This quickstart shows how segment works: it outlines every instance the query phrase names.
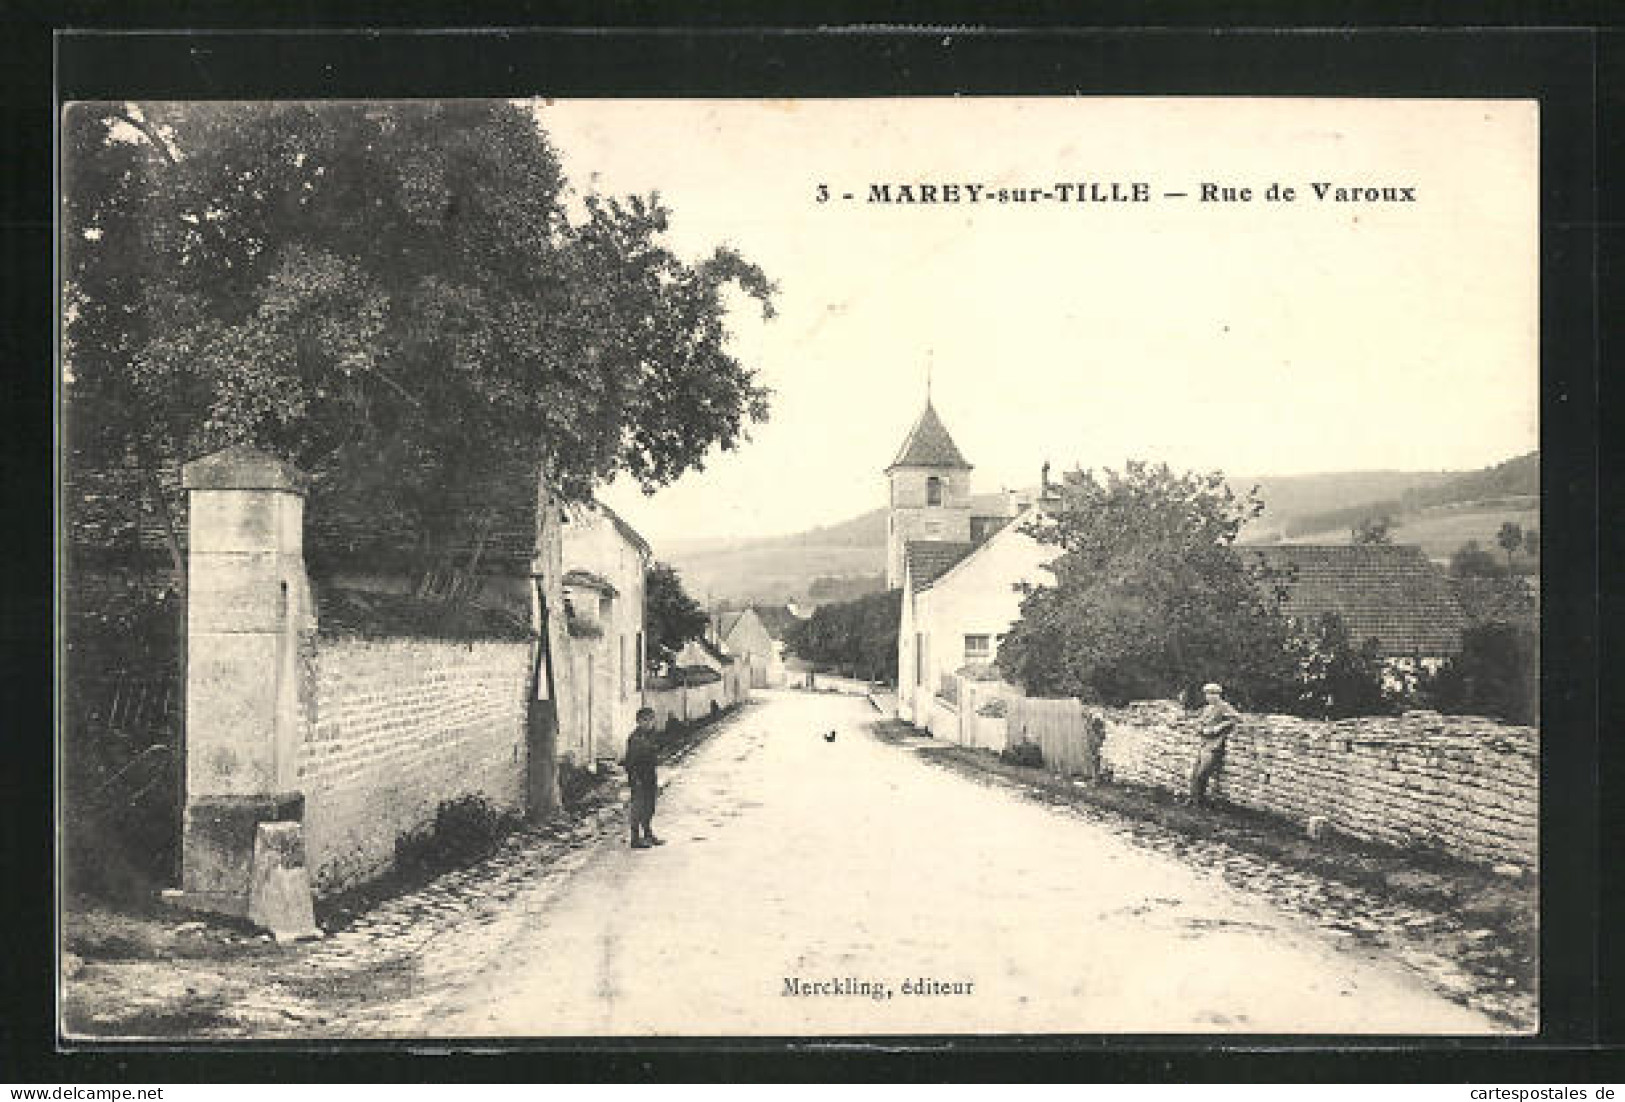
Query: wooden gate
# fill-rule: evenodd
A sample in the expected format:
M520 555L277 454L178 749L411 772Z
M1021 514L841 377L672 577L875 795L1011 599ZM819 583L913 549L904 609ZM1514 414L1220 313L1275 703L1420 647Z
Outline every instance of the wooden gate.
M1100 747L1104 732L1102 722L1087 712L1083 704L1075 699L1039 699L1016 697L1008 702L1007 737L1011 745L1024 740L1039 745L1045 765L1053 772L1066 776L1080 776L1092 779L1098 775Z

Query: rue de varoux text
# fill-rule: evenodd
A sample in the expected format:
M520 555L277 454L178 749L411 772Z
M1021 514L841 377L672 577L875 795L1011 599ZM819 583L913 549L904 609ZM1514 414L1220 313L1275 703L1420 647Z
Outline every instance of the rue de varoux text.
M1012 204L1146 204L1160 201L1212 205L1259 203L1297 203L1335 205L1405 204L1419 202L1416 185L1354 180L1312 180L1300 183L1281 182L1245 183L1203 180L1176 186L1158 186L1143 180L1086 180L1010 185L995 185L971 181L905 181L871 182L854 189L842 189L821 181L814 186L814 201L886 206Z

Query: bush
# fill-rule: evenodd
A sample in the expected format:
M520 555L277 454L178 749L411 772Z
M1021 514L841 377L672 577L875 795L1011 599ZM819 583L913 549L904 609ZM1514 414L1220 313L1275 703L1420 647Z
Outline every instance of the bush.
M1022 740L1008 746L1000 754L1000 758L1007 763L1020 766L1039 767L1043 765L1042 751L1037 743L1026 740Z
M396 866L404 871L432 874L468 865L493 854L502 840L517 824L512 814L497 809L481 795L468 795L439 804L434 822L421 830L404 835L396 843Z
M1429 706L1446 713L1482 715L1528 725L1539 723L1539 632L1524 625L1497 622L1475 626L1464 631L1462 653L1448 661L1433 677L1424 679L1418 693Z
M1339 615L1327 613L1306 633L1295 640L1299 663L1295 699L1289 702L1288 710L1293 714L1311 718L1340 718L1391 713L1398 709L1384 688L1383 665L1375 639L1356 643Z

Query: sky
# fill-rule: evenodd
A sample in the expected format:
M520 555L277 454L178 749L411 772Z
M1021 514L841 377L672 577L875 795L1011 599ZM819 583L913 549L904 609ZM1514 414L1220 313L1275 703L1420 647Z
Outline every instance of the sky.
M672 211L671 247L690 259L730 243L777 282L777 317L768 321L742 299L730 315L731 350L773 391L772 416L744 443L651 497L622 482L601 495L651 540L777 535L844 520L885 503L887 466L924 404L929 371L932 401L970 463L977 492L1037 483L1040 466L1120 467L1130 457L1248 477L1340 470L1477 468L1538 447L1538 105L1527 101L1442 101L983 98L789 101L559 101L534 105L574 187L616 194L659 192ZM975 183L988 189L1087 181L1148 184L1148 203L869 203L870 184ZM1311 184L1412 187L1414 203L1354 203L1315 198ZM1200 202L1201 184L1253 189L1250 202ZM1266 200L1272 182L1296 189L1295 202Z

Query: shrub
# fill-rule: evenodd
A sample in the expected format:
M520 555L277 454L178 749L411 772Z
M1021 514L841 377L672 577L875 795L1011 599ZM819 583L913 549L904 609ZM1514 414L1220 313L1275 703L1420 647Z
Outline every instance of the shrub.
M514 816L496 808L482 796L471 794L439 804L434 822L423 829L401 836L396 843L396 865L402 870L425 873L435 873L467 865L494 854L503 837L515 827Z
M1005 750L1000 753L1000 758L1007 763L1020 766L1038 767L1043 765L1043 758L1041 749L1037 743L1027 740L1022 740L1007 746Z
M588 769L569 761L560 761L558 767L558 779L561 801L567 809L575 807L579 802L598 782L598 777Z
M1464 631L1462 653L1448 661L1433 677L1424 679L1419 692L1424 701L1441 712L1483 715L1521 724L1539 723L1539 633L1528 626L1497 622L1474 626Z
M1297 715L1313 718L1338 718L1392 713L1396 708L1384 688L1383 665L1374 638L1356 643L1340 617L1333 613L1325 613L1311 630L1294 641L1300 663L1295 697L1288 710Z

